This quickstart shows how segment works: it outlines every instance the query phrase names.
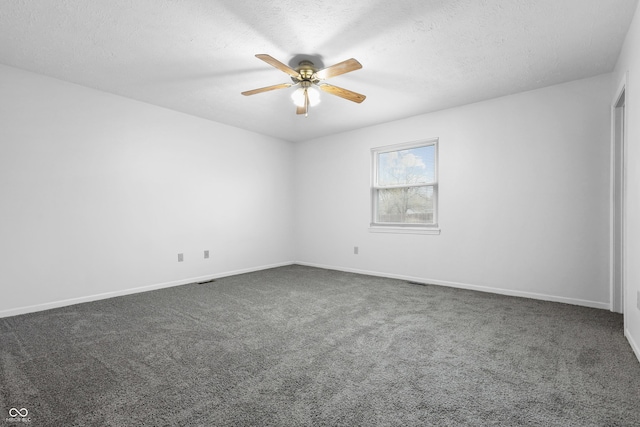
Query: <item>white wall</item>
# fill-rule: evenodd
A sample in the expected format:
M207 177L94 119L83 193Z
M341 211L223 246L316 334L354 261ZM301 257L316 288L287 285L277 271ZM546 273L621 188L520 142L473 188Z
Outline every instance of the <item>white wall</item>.
M183 114L0 65L0 181L2 192L0 203L0 317L138 290L177 284L286 263L293 261L292 208L292 144ZM185 262L177 263L177 253L184 252ZM211 259L205 260L202 251L210 249Z
M296 240L298 261L305 264L390 276L515 295L520 295L603 308L609 308L609 163L611 74L510 96L323 138L296 145ZM370 233L370 148L418 140L439 136L440 195L439 210L440 235L409 235ZM360 253L354 256L353 246L358 246Z
M0 181L2 188L0 219L0 287L0 317L95 298L170 285L298 261L302 263L608 308L609 304L609 111L613 86L610 74L292 145L282 141L0 65ZM440 236L369 233L370 148L437 136L440 140ZM201 251L209 249L213 258L204 261ZM177 252L185 253L185 262L177 263ZM360 255L353 255L353 246L360 246Z
M631 344L638 358L640 358L640 311L637 305L640 288L640 223L640 5L636 12L616 67L613 78L615 87L610 96L611 103L619 86L628 74L626 90L627 128L626 141L627 145L626 158L627 163L626 188L627 203L626 208L626 281L624 314L625 318L625 333Z

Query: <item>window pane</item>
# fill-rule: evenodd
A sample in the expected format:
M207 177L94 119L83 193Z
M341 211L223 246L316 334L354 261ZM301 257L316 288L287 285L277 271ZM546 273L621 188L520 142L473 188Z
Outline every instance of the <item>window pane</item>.
M417 184L433 183L435 180L435 145L429 145L427 146L389 152L379 153L378 158L378 185Z
M377 215L376 222L383 223L422 224L434 224L434 190L433 186L422 186L420 187L397 188L391 189L377 189Z

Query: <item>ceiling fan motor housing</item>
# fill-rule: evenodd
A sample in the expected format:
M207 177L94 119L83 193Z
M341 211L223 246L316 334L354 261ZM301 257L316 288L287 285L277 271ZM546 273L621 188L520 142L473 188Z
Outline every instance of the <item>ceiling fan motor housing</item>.
M299 63L299 65L296 69L300 75L303 81L310 81L317 70L316 70L312 61L304 60Z

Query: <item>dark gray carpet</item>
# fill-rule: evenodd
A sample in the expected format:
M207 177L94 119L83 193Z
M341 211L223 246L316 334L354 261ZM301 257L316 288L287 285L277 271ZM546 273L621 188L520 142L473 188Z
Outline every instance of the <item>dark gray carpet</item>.
M401 281L298 266L291 266L221 279L208 284L195 284L83 304L0 320L0 425L21 425L9 419L8 410L26 408L32 426L416 426L420 425L449 426L640 426L640 365L623 336L621 316L607 311L433 286L420 286Z

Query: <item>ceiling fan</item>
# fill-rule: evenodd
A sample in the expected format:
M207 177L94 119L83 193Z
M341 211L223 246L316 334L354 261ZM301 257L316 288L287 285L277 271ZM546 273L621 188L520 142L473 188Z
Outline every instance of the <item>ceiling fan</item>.
M288 66L267 54L256 54L255 56L270 65L286 73L290 76L293 83L284 83L242 92L242 95L248 96L269 91L297 86L300 87L291 95L296 105L296 113L307 116L309 107L319 103L319 93L313 88L316 87L323 91L357 103L363 102L366 97L358 93L321 82L324 80L362 68L362 66L357 60L352 58L317 71L312 61L304 60L299 63L298 67L294 69Z

